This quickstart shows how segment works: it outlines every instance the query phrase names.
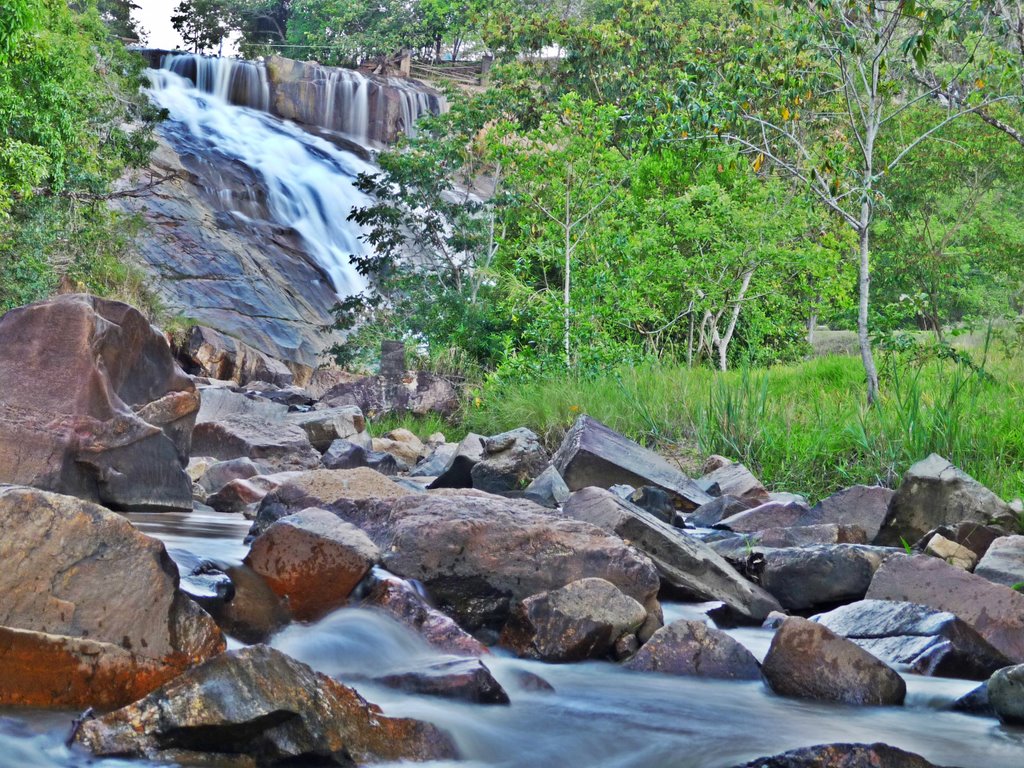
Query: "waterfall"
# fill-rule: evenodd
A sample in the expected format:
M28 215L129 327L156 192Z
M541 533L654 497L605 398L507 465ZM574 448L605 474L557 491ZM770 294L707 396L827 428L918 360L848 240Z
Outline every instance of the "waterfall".
M160 68L174 73L192 82L200 91L214 95L223 101L264 111L270 111L270 90L266 70L262 65L236 59L202 56L195 54L169 53L161 57Z
M254 70L241 67L242 62L229 62L229 67L209 59L209 68L197 67L198 88L188 76L177 73L184 65L176 57L166 69L150 70L150 99L169 112L169 119L160 130L180 156L190 158L205 171L202 182L212 198L242 228L246 220L264 219L278 229L298 234L307 253L330 278L335 291L341 298L364 290L366 282L350 263L350 255L365 255L360 229L347 219L353 207L365 205L368 199L353 185L357 174L375 172L375 167L326 140L254 108L228 103L240 90L264 98L254 87L267 81L249 76ZM239 165L261 184L248 186L231 183L230 168ZM294 286L301 296L303 286ZM188 57L197 62L201 57Z

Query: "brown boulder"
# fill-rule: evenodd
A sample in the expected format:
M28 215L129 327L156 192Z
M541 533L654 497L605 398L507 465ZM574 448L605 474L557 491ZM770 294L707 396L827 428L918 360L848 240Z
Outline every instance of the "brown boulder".
M125 304L74 293L16 309L0 317L0 482L28 485L96 501L115 509L192 510L192 485L186 473L191 433L200 402L193 384L176 365L166 341L137 310Z
M796 616L785 620L775 634L762 668L765 680L771 689L780 695L862 705L901 705L906 695L906 684L898 673L851 641L839 636L820 624Z
M895 492L890 489L879 486L871 486L857 485L840 491L824 499L812 508L809 516L814 522L858 526L865 531L868 543L874 542L886 518L889 505Z
M457 659L437 662L415 670L394 672L375 680L386 686L411 693L483 704L510 704L509 696L483 663L477 659Z
M608 656L621 637L635 633L647 620L647 612L643 605L625 595L608 581L598 578L585 578L552 591L534 595L520 602L513 611L502 633L501 644L521 656L552 662L568 662Z
M872 599L905 601L925 605L952 613L967 623L995 648L1017 663L1024 662L1024 595L1006 586L993 583L982 577L964 571L933 557L919 555L911 557L890 557L876 572L865 596Z
M750 501L761 503L768 501L768 492L763 485L742 463L728 463L709 472L702 476L698 482L702 482L707 487L713 484L717 484L720 490L720 495L727 495Z
M622 665L634 671L661 672L667 674L725 679L758 680L761 676L759 664L753 654L729 635L700 621L679 620L656 631L649 641L632 657Z
M389 718L355 691L266 646L253 646L225 653L179 677L134 704L83 724L74 740L99 756L133 757L191 763L210 760L213 755L237 759L239 755L248 756L257 766L293 765L299 762L342 766L387 761L449 759L457 756L449 736L433 726L416 720Z
M881 743L872 744L829 744L798 749L769 757L759 758L734 768L940 768L919 755L912 753Z
M352 591L380 558L380 551L361 530L325 510L309 508L275 522L255 540L244 561L253 571L263 577L276 595L287 599L291 614L298 620L312 621L345 604Z

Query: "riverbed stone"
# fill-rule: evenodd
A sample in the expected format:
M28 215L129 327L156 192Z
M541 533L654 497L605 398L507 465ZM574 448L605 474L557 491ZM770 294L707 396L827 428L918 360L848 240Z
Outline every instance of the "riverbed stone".
M823 524L833 523L841 525L858 526L865 531L868 544L874 542L887 516L889 506L895 493L892 489L879 486L857 485L837 492L822 500L809 511L808 520Z
M176 354L188 372L214 379L234 382L241 385L253 381L266 382L280 386L288 386L295 381L295 374L285 363L270 356L241 341L205 326L193 326L186 331L182 342L176 345Z
M443 473L459 450L459 443L444 443L435 446L422 461L409 472L410 477L436 478Z
M798 526L802 524L810 524L808 517L809 509L801 503L769 501L747 510L741 511L714 524L713 527L740 533L754 534L762 530Z
M647 620L647 610L635 600L625 595L610 582L599 578L585 578L558 589L528 597L516 606L502 632L501 644L520 656L552 662L567 662L607 657L621 637L634 634Z
M225 573L231 581L232 591L231 596L214 595L206 597L196 596L195 600L214 620L225 633L245 643L264 643L276 632L289 624L292 617L285 602L270 588L265 579L254 572L247 565L226 567Z
M977 562L977 556L969 549L939 534L935 534L929 540L925 548L925 553L940 558L952 566L968 571L972 570Z
M786 610L807 610L863 598L872 582L875 572L886 559L898 553L896 549L852 544L837 544L782 549L758 548L747 558L746 575L772 594Z
M989 704L1002 722L1012 725L1024 725L1024 664L1004 668L995 672L988 681L986 686Z
M690 515L684 517L685 523L692 527L709 527L724 519L758 506L757 502L745 500L727 494L715 498L698 508Z
M415 694L465 701L481 704L510 704L508 694L480 659L456 659L436 662L414 670L393 672L375 680L389 687Z
M868 598L907 601L925 605L954 614L973 628L990 644L1016 663L1024 662L1024 596L1010 588L956 568L937 558L922 555L889 557L877 570L866 595Z
M609 491L599 488L586 488L573 494L563 507L563 512L570 517L591 523L619 536L649 556L657 568L663 582L681 597L696 600L721 600L731 612L744 619L759 622L773 610L779 610L781 606L772 596L740 575L729 563L700 541L642 511Z
M992 525L984 525L974 522L964 521L955 525L949 526L941 526L931 531L919 540L913 543L913 549L917 551L924 551L932 537L937 534L957 543L971 551L979 560L984 557L991 545L997 540L1007 536L1006 530L1000 527Z
M472 488L472 470L475 465L484 458L483 436L470 432L459 444L433 482L428 487L432 489L441 488Z
M1014 535L995 540L989 547L974 570L975 574L995 583L1011 587L1024 583L1024 535Z
M303 621L314 621L346 603L354 588L380 559L381 553L374 543L358 528L339 519L336 515L323 509L309 508L278 520L254 541L243 562L264 578L276 595L287 600L289 609L294 618Z
M195 386L174 362L166 340L139 311L129 305L82 294L69 294L8 311L0 319L0 483L27 485L94 501L115 509L191 511L193 486L185 470L199 401Z
M264 470L249 458L244 457L225 461L216 461L210 464L201 475L197 478L200 485L208 494L215 494L231 481L238 479L247 479L264 474Z
M886 520L878 536L878 543L897 547L902 539L913 542L940 525L953 525L965 520L988 525L992 522L1013 524L1014 516L1010 506L991 491L938 454L933 454L908 469L897 492L891 501Z
M363 699L358 693L278 651L259 644L223 654L190 671L129 706L83 724L74 740L98 756L130 757L179 762L211 761L221 757L249 756L257 766L294 764L298 761L341 766L383 761L452 759L457 752L448 734L431 725L416 720L385 717L379 708Z
M552 458L552 465L556 467L571 490L576 491L589 487L607 488L616 484L627 484L637 487L648 485L656 486L671 494L680 510L691 511L710 501L711 497L693 481L657 454L643 447L587 415L581 415L566 434L560 446Z
M397 474L400 469L399 461L391 454L381 451L367 450L361 446L344 439L337 439L332 442L322 457L322 463L326 469L354 469L360 467L367 467L384 475L392 476Z
M729 495L749 501L759 503L768 502L768 492L758 478L743 464L730 462L702 476L698 482L702 481L707 484L717 484L719 491L719 495Z
M482 441L483 455L481 459L470 471L473 487L487 492L498 493L524 490L548 465L549 455L535 432L525 428L519 428L486 438Z
M384 565L390 572L422 582L438 607L469 631L485 628L500 630L516 603L535 594L557 589L582 578L597 577L605 579L653 613L661 614L656 599L660 581L652 562L616 537L593 525L549 513L546 509L524 500L502 498L477 491L447 490L386 500L340 501L329 509L362 528L384 553Z
M548 466L526 488L523 495L527 499L548 508L556 508L565 502L569 497L571 493L557 470L552 466Z
M753 654L726 633L711 627L700 621L678 620L659 629L623 666L634 671L657 672L674 675L743 680L757 680L761 679L760 666Z
M994 648L973 629L951 613L909 602L880 600L862 600L812 618L837 634L852 640L873 655L888 663L906 665L916 674L982 680L986 679L995 671L1012 663L1006 656Z
M870 705L898 705L903 703L906 693L905 681L893 669L851 641L839 636L821 624L798 617L790 617L784 621L774 636L762 667L765 680L772 690L779 695L851 704Z
M915 753L911 753L883 743L865 744L850 744L840 743L815 746L797 749L773 756L759 758L733 768L941 768Z
M298 426L305 432L313 448L322 453L328 449L334 440L344 439L370 449L371 440L362 411L353 405L302 412L289 412L286 418L288 422Z

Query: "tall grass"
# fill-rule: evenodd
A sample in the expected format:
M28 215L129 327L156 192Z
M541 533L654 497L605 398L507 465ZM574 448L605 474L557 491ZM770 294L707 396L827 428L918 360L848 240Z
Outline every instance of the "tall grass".
M805 493L814 500L854 483L896 484L909 465L937 451L1007 499L1024 494L1024 362L1018 356L991 363L985 376L961 362L944 360L890 366L879 404L870 408L864 401L863 373L857 358L826 357L794 365L756 371L747 369L725 373L656 364L618 370L598 378L495 384L486 389L478 405L470 404L463 418L467 428L489 435L518 426L530 426L553 447L579 413L585 412L641 442L668 452L720 453L744 462L771 488Z

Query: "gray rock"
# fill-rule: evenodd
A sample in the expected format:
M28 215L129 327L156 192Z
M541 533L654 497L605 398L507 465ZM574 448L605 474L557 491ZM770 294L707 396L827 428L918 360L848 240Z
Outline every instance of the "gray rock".
M627 499L633 504L657 518L667 523L672 523L677 513L672 496L665 491L654 486L643 486L632 493Z
M899 674L853 642L839 636L820 624L797 617L790 617L784 621L774 636L762 667L765 680L771 689L780 695L860 705L897 705L903 703L907 687Z
M975 629L987 642L1016 663L1024 662L1024 596L1009 588L951 566L939 559L922 555L909 557L899 556L889 558L876 572L866 596L870 598L914 602L952 613Z
M458 659L438 662L413 670L393 672L375 680L389 687L415 694L465 701L482 704L510 704L509 696L484 664L479 659Z
M502 632L501 644L520 656L552 662L566 662L607 657L621 638L635 633L647 620L647 610L637 601L625 595L610 582L599 578L586 578L568 584L561 588L529 597L516 606Z
M771 594L788 610L806 610L862 598L868 590L875 572L885 559L897 553L896 549L849 544L837 544L788 549L756 548L747 560L747 575Z
M760 621L770 612L780 608L778 602L763 590L746 580L731 566L707 546L676 528L657 519L601 488L587 488L573 494L563 507L563 512L570 517L586 521L614 533L648 555L656 566L664 584L682 597L697 600L720 600L734 613L745 619Z
M801 504L789 502L785 503L771 501L722 519L712 527L729 530L739 533L756 533L762 530L797 526L803 524L811 524L808 515L809 510Z
M768 492L762 484L742 463L729 463L703 476L698 482L702 481L707 484L716 484L719 489L719 495L729 495L752 502L761 503L768 501Z
M989 701L986 681L954 701L950 707L951 710L968 714L982 716L996 717L996 714Z
M524 492L524 498L548 508L555 508L565 502L570 497L570 492L561 476L554 467L549 466L533 480Z
M1014 535L995 540L988 548L984 556L974 570L975 574L991 581L1011 587L1024 583L1024 535Z
M987 691L989 704L1001 721L1007 724L1016 725L1024 725L1024 664L1004 668L995 672L987 682Z
M229 482L238 479L247 479L264 473L261 467L246 457L213 463L197 481L208 494L215 494Z
M362 411L356 406L347 406L313 411L305 413L293 412L288 413L287 420L303 429L307 436L311 445L320 452L326 451L334 440L344 439L368 449L371 441Z
M435 478L443 474L456 455L459 449L459 443L445 443L436 446L432 452L409 472L409 477L424 477Z
M581 415L568 432L552 459L552 464L558 469L571 491L593 486L605 488L618 483L630 484L636 487L651 485L661 488L672 495L680 509L690 511L710 501L711 497L687 477L661 457L586 415Z
M685 517L686 524L695 527L709 527L724 519L758 506L756 502L746 501L730 495L723 495L712 500L696 509L693 514Z
M828 744L798 749L772 756L759 758L734 768L940 768L919 755L912 753L881 743L872 744Z
M416 720L389 718L353 690L266 646L254 646L224 653L190 671L132 705L82 724L74 740L98 756L132 757L190 763L210 759L210 755L248 756L259 766L283 765L314 760L319 764L345 766L383 761L450 759L457 755L450 737L435 727Z
M966 548L975 554L978 560L984 557L992 543L1008 535L1005 529L996 526L984 525L974 522L965 521L956 525L948 526L941 526L931 531L912 545L916 551L924 551L933 535L940 535Z
M1014 515L1008 504L968 475L937 454L932 455L912 466L905 474L901 485L891 502L886 520L877 539L879 543L896 546L900 544L900 538L915 541L931 530L942 525L953 525L963 521L982 523L1013 521Z
M472 488L472 470L475 465L484 458L483 437L474 433L469 433L459 444L456 450L442 471L428 487L432 489L437 488Z
M879 486L871 486L857 485L840 491L824 499L811 508L808 519L824 524L831 523L850 526L858 526L865 531L868 543L873 542L877 536L887 516L889 505L895 493L893 490Z
M681 676L691 676L724 679L757 680L761 678L760 667L755 657L743 646L727 634L700 621L679 620L657 630L648 642L622 666L635 671L658 672Z
M398 463L394 456L386 452L368 451L363 447L347 440L339 439L333 441L327 451L323 454L322 463L326 469L352 469L360 467L367 467L384 475L393 476L399 471Z
M176 354L188 371L215 379L245 384L251 381L267 382L280 386L287 386L293 383L295 376L286 364L243 342L204 326L193 326L186 332L184 341L177 347Z
M882 600L863 600L812 618L837 634L852 640L873 655L891 664L907 665L916 674L985 680L995 671L1012 663L969 626L951 613L912 603Z
M329 406L357 406L363 413L378 415L409 413L420 415L434 412L448 418L457 412L463 400L459 383L451 378L425 371L407 371L401 376L384 375L364 377L353 381L341 382L330 389L321 397L321 402Z
M549 456L535 433L524 427L483 439L483 457L471 470L472 486L483 491L498 493L522 490L543 471L548 462Z

